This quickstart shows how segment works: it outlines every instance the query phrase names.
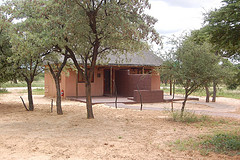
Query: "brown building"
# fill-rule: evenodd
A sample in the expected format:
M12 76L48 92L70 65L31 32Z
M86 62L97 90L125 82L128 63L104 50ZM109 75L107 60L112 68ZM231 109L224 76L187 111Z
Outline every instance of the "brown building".
M134 97L134 100L139 101L139 91L141 92L144 102L158 102L163 100L163 93L160 89L160 78L159 74L154 71L154 68L160 66L163 60L151 52L143 52L139 54L133 54L121 55L120 57L111 55L107 56L105 62L103 60L96 66L94 71L94 75L92 79L92 96L116 95L116 92L120 96L130 97ZM80 74L75 71L69 69L67 72L62 73L61 78L61 88L64 92L64 98L69 97L76 97L85 96L85 86L84 81ZM56 97L56 91L54 81L49 72L45 72L45 96Z

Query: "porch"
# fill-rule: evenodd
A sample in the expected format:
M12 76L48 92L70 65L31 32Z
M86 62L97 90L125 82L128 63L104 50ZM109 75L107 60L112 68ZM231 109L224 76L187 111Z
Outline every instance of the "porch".
M132 97L117 97L117 98L113 96L98 96L96 97L92 97L92 103L95 104L99 104L118 103L129 104L133 104L140 103L133 100L135 99ZM86 103L86 97L68 97L65 99ZM171 102L172 100L172 96L168 95L164 95L164 98L162 102ZM172 101L183 101L184 99L184 97L182 96L175 96L174 100ZM188 100L193 100L198 101L199 99L200 98L190 97L189 96Z

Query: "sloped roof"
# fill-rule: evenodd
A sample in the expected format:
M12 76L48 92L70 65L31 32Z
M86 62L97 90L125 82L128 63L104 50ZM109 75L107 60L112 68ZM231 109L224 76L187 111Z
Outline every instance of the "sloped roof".
M152 52L150 51L143 51L139 53L129 53L121 55L114 55L110 54L106 56L107 57L103 59L99 59L97 63L99 65L110 65L127 66L161 66L163 62L163 60Z
M163 60L152 52L150 51L141 51L143 52L135 53L128 53L119 55L109 54L104 57L105 58L98 57L97 61L97 65L104 66L144 66L155 66L153 67L161 66L163 62ZM44 60L44 65L47 65L47 62L53 63L52 61L48 60ZM81 61L81 60L77 55L77 60L79 64ZM59 61L62 62L64 57L62 56L61 56Z

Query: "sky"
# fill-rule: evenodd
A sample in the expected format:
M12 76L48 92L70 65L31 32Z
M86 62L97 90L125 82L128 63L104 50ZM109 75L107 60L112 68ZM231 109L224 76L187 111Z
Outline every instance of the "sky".
M216 8L220 8L222 5L221 0L149 0L149 1L151 5L151 9L146 11L146 13L156 18L159 21L155 24L155 28L162 38L163 46L158 46L153 44L153 50L155 51L159 51L161 55L168 51L172 46L169 44L167 44L168 38L174 35L178 36L185 32L188 32L192 30L199 29L202 27L204 20L204 16L203 14L215 9Z
M216 8L219 8L222 4L221 5L221 0L148 0L151 4L151 9L146 12L148 14L154 17L159 20L155 26L156 30L161 34L159 35L169 36L173 34L178 34L183 32L184 31L192 30L201 28L203 21L203 13L207 13L207 12Z

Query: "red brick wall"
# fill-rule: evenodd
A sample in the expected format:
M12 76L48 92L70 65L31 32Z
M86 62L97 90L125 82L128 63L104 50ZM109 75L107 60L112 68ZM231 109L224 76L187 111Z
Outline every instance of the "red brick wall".
M164 101L163 92L162 90L141 90L139 92L137 90L134 90L134 101L138 102L142 102L140 100L140 94L138 93L140 92L141 94L143 104L144 103L162 102Z
M116 83L118 95L123 96L133 96L134 94L134 90L137 90L137 83L139 87L139 90L151 90L151 85L152 79L150 74L129 74L129 71L125 70L119 70L121 71L116 71Z

